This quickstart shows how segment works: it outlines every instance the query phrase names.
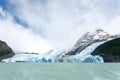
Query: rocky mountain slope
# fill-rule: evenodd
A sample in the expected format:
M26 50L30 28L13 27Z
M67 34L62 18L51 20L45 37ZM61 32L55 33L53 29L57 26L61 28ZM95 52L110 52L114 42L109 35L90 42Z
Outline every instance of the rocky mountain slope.
M102 58L103 56L104 62L120 62L120 38L116 38L118 39L115 39L108 41L101 45L96 48L91 54L94 55L100 55Z
M12 57L14 54L13 50L4 42L2 41L0 41L0 61L4 59Z

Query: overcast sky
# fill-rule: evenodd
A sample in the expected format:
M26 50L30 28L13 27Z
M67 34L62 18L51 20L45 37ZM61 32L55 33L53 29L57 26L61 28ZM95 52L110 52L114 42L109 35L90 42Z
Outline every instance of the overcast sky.
M112 34L115 34L120 33L120 0L0 0L0 40L6 41L14 50L14 51L35 52L43 53L48 51L52 49L67 49L71 48L80 37L80 36L86 32L90 31L90 32L95 30L96 29L101 28Z

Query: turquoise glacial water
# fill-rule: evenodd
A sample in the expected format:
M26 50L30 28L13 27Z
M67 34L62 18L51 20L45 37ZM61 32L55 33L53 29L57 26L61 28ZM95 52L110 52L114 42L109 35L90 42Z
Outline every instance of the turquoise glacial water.
M80 64L76 63L0 63L0 80L120 80L120 64L118 63L105 63L101 64L87 63L78 63Z

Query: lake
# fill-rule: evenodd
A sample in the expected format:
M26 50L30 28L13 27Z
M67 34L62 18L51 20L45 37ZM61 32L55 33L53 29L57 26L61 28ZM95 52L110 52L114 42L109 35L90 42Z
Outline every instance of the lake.
M102 64L94 63L96 64L92 63L0 63L0 80L120 80L120 64L118 63L103 63Z

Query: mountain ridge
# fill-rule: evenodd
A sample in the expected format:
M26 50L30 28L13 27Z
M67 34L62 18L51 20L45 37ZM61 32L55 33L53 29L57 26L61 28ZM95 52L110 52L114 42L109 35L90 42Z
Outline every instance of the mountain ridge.
M116 38L120 37L119 35L111 35L102 29L97 29L96 31L92 33L88 32L85 33L76 43L71 50L71 51L68 52L67 55L73 55L78 54L84 49L90 45L97 42L105 41Z

